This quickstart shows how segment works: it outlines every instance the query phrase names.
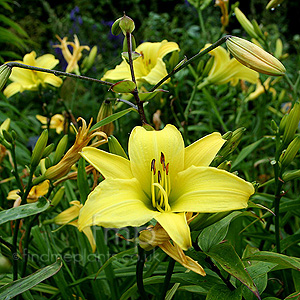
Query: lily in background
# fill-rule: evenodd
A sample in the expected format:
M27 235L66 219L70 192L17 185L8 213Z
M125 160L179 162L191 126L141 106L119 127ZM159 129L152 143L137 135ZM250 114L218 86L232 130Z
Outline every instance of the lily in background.
M59 114L56 114L51 117L49 129L55 129L57 134L59 134L64 131L65 123L65 119L63 115ZM43 124L42 127L43 128L47 128L48 118L44 116L38 115L36 115L36 118Z
M191 236L185 212L191 212L212 213L246 208L249 197L255 192L252 184L229 172L209 166L212 161L224 143L220 133L215 132L197 141L185 148L182 135L174 125L167 125L162 131L149 131L139 126L134 128L130 135L128 150L130 160L123 157L90 147L83 148L81 155L99 171L106 178L91 192L79 214L78 227L80 231L89 226L96 225L105 227L118 228L128 226L139 227L154 218L160 224L170 237L181 249L186 250L191 246Z
M52 74L20 68L12 68L11 74L9 78L13 82L6 87L3 92L6 97L8 98L19 92L22 92L26 90L36 91L41 84L44 88L48 84L58 88L62 83L62 79ZM32 52L24 56L23 61L15 61L15 62L37 67L48 69L53 69L60 61L51 54L46 54L36 58L36 52L32 50Z
M144 82L154 85L165 76L168 74L166 68L166 66L163 60L164 56L171 52L180 50L178 44L174 42L168 42L166 39L161 42L147 42L143 43L136 48L134 51L140 53L141 56L134 60L133 64L135 75L138 85L140 85ZM102 80L107 80L116 81L125 79L127 80L131 80L131 76L129 64L126 61L124 57L121 64L115 67L115 69L107 71L101 79Z
M223 48L223 47L219 46L213 50L208 53L214 57L214 61L212 66L207 77L205 78L203 82L198 85L198 90L205 86L212 84L220 85L225 84L229 82L233 85L237 84L239 80L243 80L247 81L251 83L257 83L259 77L259 73L255 71L250 69L243 65L234 58L230 58L230 53ZM204 49L210 46L210 44L207 44Z
M270 83L271 77L270 77L266 79L263 84L262 84L260 80L257 82L255 91L249 94L249 96L244 100L248 101L253 100L257 98L261 95L265 93L266 91L272 94L272 97L275 97L276 95L276 90L272 87L270 87ZM272 83L271 84L272 86Z

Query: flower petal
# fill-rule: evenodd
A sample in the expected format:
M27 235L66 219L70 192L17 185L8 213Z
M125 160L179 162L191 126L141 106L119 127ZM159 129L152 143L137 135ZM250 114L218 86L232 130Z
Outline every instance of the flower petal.
M17 82L13 82L10 84L4 89L3 94L8 98L21 91L21 85Z
M130 161L120 156L113 154L97 149L93 147L84 147L80 153L88 162L92 165L106 178L113 178L128 179L133 177L130 167Z
M87 227L83 229L83 232L86 236L91 246L93 254L95 252L96 248L96 244L92 231L90 227Z
M142 127L139 126L134 128L130 136L128 149L130 160L131 170L134 177L138 179L144 191L149 195L151 186L151 162L155 158L157 170L161 169L160 158L162 153L164 154L166 163L169 163L169 173L171 182L175 178L177 173L183 170L184 164L184 143L181 134L175 126L171 125L167 125L163 130L157 131L148 131Z
M189 227L186 220L185 213L184 213L163 212L163 213L158 214L155 218L165 230L168 233L170 237L181 249L186 250L191 247L191 236Z
M157 61L155 65L146 76L140 77L149 83L153 85L154 85L164 77L168 74L166 69L166 65L165 64L161 58L157 58ZM164 82L166 83L170 81L170 79L169 79Z
M130 80L131 78L130 71L128 63L124 60L122 62L113 69L106 72L101 79L102 80L119 80L126 79Z
M185 169L189 168L191 165L198 166L208 166L212 161L222 146L226 142L222 138L220 133L215 132L200 139L195 142L189 146L185 148Z
M252 184L226 171L210 167L199 167L191 166L190 168L178 174L174 187L169 198L172 211L177 212L191 211L192 212L210 213L234 210L246 208L249 197L255 192Z
M78 228L81 232L86 226L97 225L105 227L118 228L129 226L137 227L142 225L149 221L160 213L151 209L152 208L151 203L147 196L143 193L138 181L135 178L131 179L115 179L107 178L99 184L89 196L84 206L80 211L78 222Z

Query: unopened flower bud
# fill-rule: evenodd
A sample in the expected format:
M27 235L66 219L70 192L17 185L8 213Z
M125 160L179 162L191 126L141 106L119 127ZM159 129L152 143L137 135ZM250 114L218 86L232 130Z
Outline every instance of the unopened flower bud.
M49 206L48 210L53 210L60 202L64 195L64 192L65 188L63 185L56 193L52 200L51 201L50 208Z
M134 21L129 17L125 15L124 15L119 22L119 26L121 29L124 35L126 35L126 33L132 33L134 31L135 27Z
M246 129L243 127L236 129L232 134L232 136L225 142L224 147L220 150L219 155L223 157L225 157L231 153L236 149L242 138L243 134Z
M122 18L120 18L116 20L112 25L111 29L111 33L116 36L120 34L122 30L121 29L119 25L120 22Z
M287 145L294 137L296 130L297 130L300 119L300 102L296 102L288 115L287 115L285 123L283 137L282 141L283 145Z
M289 171L285 172L282 176L282 178L285 182L296 179L300 178L300 170L292 170L294 171Z
M104 119L112 115L113 111L112 110L112 102L108 100L104 100L101 106L97 116L97 122L99 122ZM114 128L114 126L112 122L100 127L99 130L105 132L107 136L108 136L112 135Z
M127 159L128 159L128 157L125 152L123 148L120 144L118 140L112 135L108 137L108 144L110 153L116 154Z
M228 171L230 171L231 167L231 161L228 161L226 160L220 164L217 168L220 169Z
M94 46L91 50L88 56L84 58L84 59L82 63L81 67L83 70L82 72L84 73L88 71L93 65L96 57L97 55L97 50L98 50L97 46Z
M282 63L273 56L258 46L246 40L237 37L231 36L226 40L226 44L231 54L241 63L247 67L261 73L269 75L278 76L284 75L286 70Z
M279 129L275 121L272 119L271 122L271 128L275 134L276 133L277 133Z
M4 130L2 132L3 136L7 142L12 143L13 143L13 139L11 135L8 131Z
M276 46L274 54L274 56L278 59L282 56L283 48L282 40L279 37L276 41Z
M57 164L63 156L65 152L68 142L68 135L64 135L59 142L56 148L55 154L53 160L53 164Z
M207 77L214 63L214 59L216 59L212 56L213 57L210 57L205 66L202 74L203 77Z
M283 0L272 0L267 4L266 9L273 9L275 8L283 2Z
M237 6L234 10L234 12L238 21L246 32L252 37L257 39L259 38L257 34L254 29L253 25L252 24L242 12Z
M279 131L282 135L284 132L284 130L285 128L288 115L289 114L284 114L282 118L279 125Z
M6 83L10 75L11 75L12 69L11 67L5 64L4 64L0 66L0 92Z
M10 124L10 118L8 118L1 124L0 129L0 134L2 134L3 130L4 130L8 131Z
M155 227L149 226L146 230L142 230L139 234L139 243L141 247L147 251L151 250L155 247L164 243L170 239L169 235L166 232L162 227Z
M293 140L288 146L286 150L282 153L279 159L279 161L281 164L282 169L283 169L289 165L291 163L298 152L300 148L300 136L296 136Z
M34 168L38 165L42 157L44 150L46 147L48 140L48 129L44 130L38 140L37 140L36 144L32 153L31 162L31 167Z
M43 153L42 158L44 158L50 155L50 154L54 149L54 144L52 143L50 144L44 149Z

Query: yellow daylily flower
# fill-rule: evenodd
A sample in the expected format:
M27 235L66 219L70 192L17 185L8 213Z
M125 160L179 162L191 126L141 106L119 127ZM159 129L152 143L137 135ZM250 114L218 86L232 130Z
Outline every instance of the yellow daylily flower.
M248 101L253 100L260 96L262 94L266 92L267 91L271 93L272 93L273 97L276 95L276 90L272 87L269 86L270 84L271 77L270 77L262 84L260 80L257 82L255 91L249 94L249 96L244 100Z
M230 58L230 53L223 48L220 46L209 52L214 58L214 62L208 76L204 80L197 88L201 88L209 84L215 84L219 85L224 84L231 82L232 85L236 85L240 79L245 80L251 83L256 83L259 77L259 73L246 67L239 62L234 58ZM207 44L204 48L204 49L211 45Z
M167 72L165 63L163 61L164 56L171 52L180 50L178 44L174 42L168 42L166 39L161 42L147 42L143 43L134 50L142 55L133 61L133 65L136 79L138 84L145 82L147 82L152 85L154 85L165 76L168 74ZM107 71L101 79L102 80L112 80L114 81L126 79L127 80L131 80L131 75L129 66L124 57L121 64L115 67L115 69ZM169 80L165 82L166 84Z
M65 119L63 115L59 114L56 114L51 117L49 129L55 129L57 134L59 134L64 131L64 129ZM38 115L36 115L36 118L43 124L42 128L47 128L48 118L44 116Z
M13 82L7 86L3 92L6 97L8 98L19 92L23 92L25 90L31 90L33 91L38 90L38 86L41 84L44 88L48 84L58 87L63 83L62 79L52 74L14 67L11 74L9 78ZM32 51L31 53L25 55L22 61L16 61L16 62L32 66L49 69L53 69L57 65L59 61L51 54L46 54L36 58L36 52Z
M49 189L49 180L45 180L39 184L32 187L28 195L27 199L27 203L32 203L37 201L39 197L46 195ZM20 190L16 189L18 190L13 190L8 193L7 199L10 200L15 200L15 202L14 207L19 206L21 202L21 198L19 194Z
M67 42L68 37L64 37L62 40L58 35L56 35L57 39L61 42L61 45L54 45L53 47L62 49L62 53L64 57L68 64L66 70L66 72L73 72L73 71L77 74L79 73L79 69L78 62L81 58L82 56L82 52L84 49L89 51L91 47L87 46L81 46L78 38L76 34L74 36L74 42ZM73 47L73 52L71 53L68 47L69 46Z
M78 220L74 218L78 217L80 210L83 206L79 201L75 200L70 202L72 206L62 212L56 216L53 220L55 224L62 225L66 225L64 224L71 225L77 227L78 227ZM83 232L86 236L87 237L90 244L93 252L95 252L96 248L96 245L95 240L90 227L86 227L83 231Z
M191 246L190 230L184 212L191 212L212 213L246 208L249 197L254 193L253 185L227 171L208 166L225 142L219 133L213 133L197 141L185 148L183 139L180 132L172 125L167 125L162 131L148 131L142 127L135 127L130 135L128 148L130 160L101 150L89 147L83 148L81 155L99 171L105 178L90 194L79 215L78 225L79 231L88 226L95 225L118 228L128 226L139 227L154 218L163 227L170 237L181 249L186 250Z

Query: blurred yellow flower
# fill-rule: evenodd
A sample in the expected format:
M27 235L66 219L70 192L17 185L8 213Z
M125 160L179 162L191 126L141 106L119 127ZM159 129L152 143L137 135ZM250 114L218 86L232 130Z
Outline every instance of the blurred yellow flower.
M59 134L64 131L65 121L65 119L63 115L59 114L56 114L51 117L49 129L55 129L57 134ZM36 118L43 124L42 128L47 128L48 118L44 116L38 115L36 115Z
M204 80L198 87L199 89L207 85L211 84L215 84L219 85L224 84L231 82L232 85L236 85L239 80L245 80L251 83L256 83L259 77L259 73L246 67L239 62L234 58L230 58L230 53L223 48L220 46L209 52L214 57L214 61L211 69L208 75ZM210 46L210 44L207 44L204 49Z
M27 199L27 203L37 202L38 198L47 194L49 187L49 180L45 180L39 184L32 187L28 195ZM10 200L15 200L15 202L14 207L19 206L21 202L21 198L19 194L20 190L16 189L18 190L13 190L8 193L7 199Z
M168 42L166 39L161 42L147 42L143 43L134 50L142 55L133 61L134 70L136 79L138 84L145 82L147 82L152 85L154 85L165 76L168 74L167 72L165 63L163 61L164 56L171 52L180 50L178 44L174 42ZM124 79L131 80L131 75L129 66L124 57L121 64L115 67L115 69L107 71L101 79L102 80L111 80L115 81Z
M76 200L69 202L72 206L65 210L59 214L53 219L54 223L58 224L59 225L66 225L64 224L71 225L77 227L78 227L78 221L77 219L81 208L82 208L83 204L82 204L77 200ZM88 239L91 246L93 253L96 249L96 245L95 240L90 227L86 227L83 231L83 232L86 236Z
M260 80L257 82L255 91L249 94L249 96L244 100L248 101L253 100L260 96L262 94L266 92L267 91L271 93L272 93L273 97L276 95L276 90L272 87L269 86L270 84L271 77L270 77L262 84Z
M20 68L14 67L11 74L9 78L13 82L7 86L3 92L6 97L8 98L19 92L23 92L25 90L31 90L33 91L38 90L40 83L44 88L48 84L58 87L63 83L62 79L52 74ZM25 55L22 61L16 61L16 62L36 67L44 68L49 69L53 69L57 65L59 61L51 54L46 54L36 58L36 52L32 51L31 53Z
M82 56L82 52L84 49L89 51L91 47L87 46L81 46L79 42L79 40L76 34L74 36L74 42L67 42L68 37L64 37L62 40L58 35L56 35L57 39L61 42L61 45L54 45L53 47L62 49L62 53L64 57L68 64L66 70L66 72L70 72L68 73L74 72L79 75L79 69L78 62L81 58ZM73 49L72 54L70 51L68 47L70 45Z

